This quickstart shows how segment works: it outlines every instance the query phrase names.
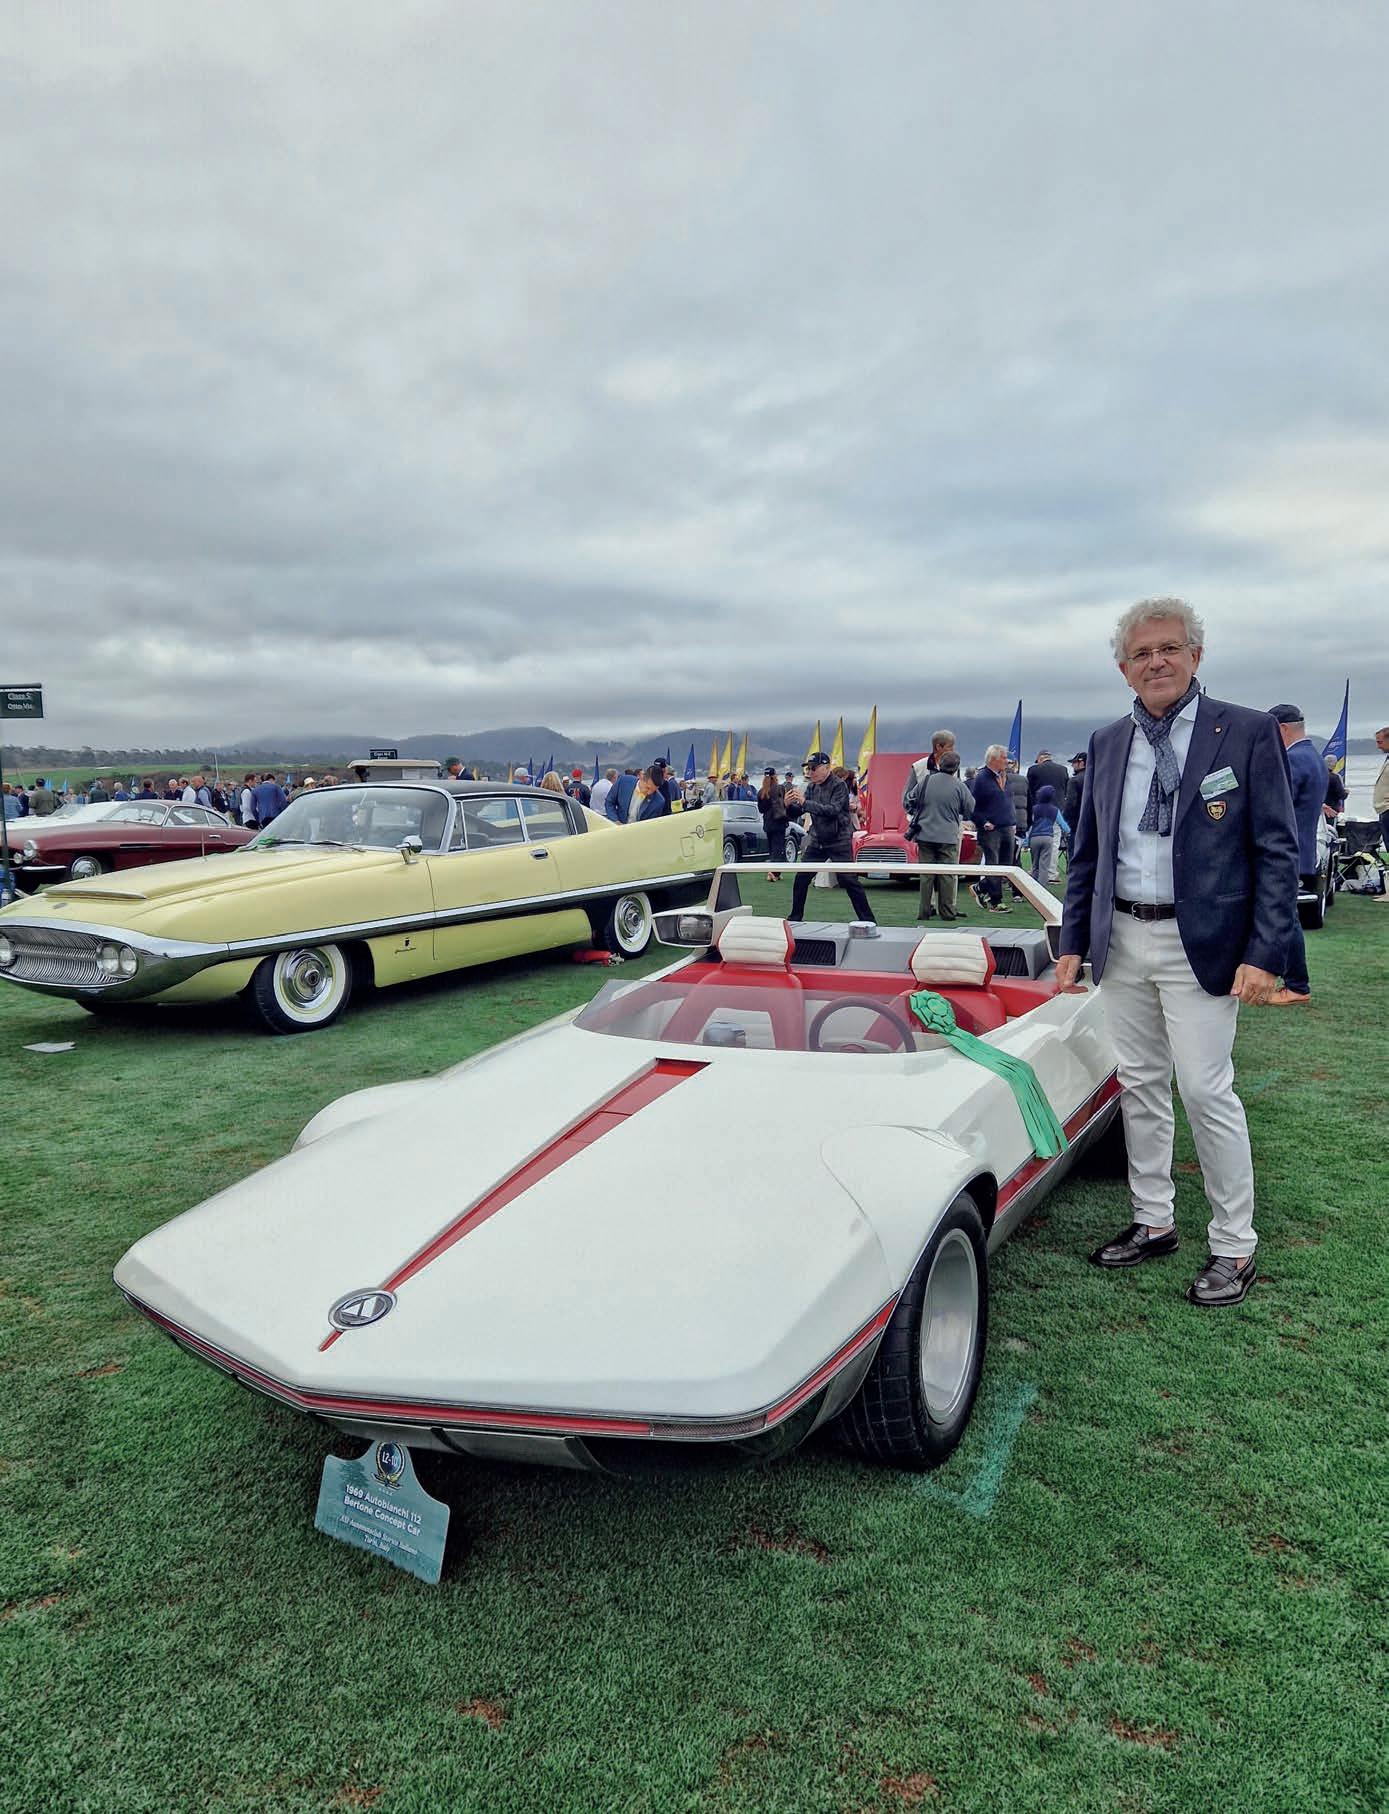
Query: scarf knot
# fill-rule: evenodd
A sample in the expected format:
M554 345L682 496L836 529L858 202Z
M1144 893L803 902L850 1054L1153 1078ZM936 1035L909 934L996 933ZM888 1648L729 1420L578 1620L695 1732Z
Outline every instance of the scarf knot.
M1155 765L1148 796L1138 827L1139 831L1165 837L1172 835L1173 803L1180 785L1181 774L1171 742L1171 728L1176 719L1199 694L1200 689L1194 678L1183 696L1159 716L1152 715L1138 698L1134 699L1133 714L1136 723L1147 739L1153 751Z

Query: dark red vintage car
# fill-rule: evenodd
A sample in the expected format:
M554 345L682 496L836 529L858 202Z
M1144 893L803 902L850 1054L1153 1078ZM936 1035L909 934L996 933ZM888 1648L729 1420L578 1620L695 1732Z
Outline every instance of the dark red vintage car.
M23 892L34 892L39 886L61 881L93 878L105 872L235 850L250 841L254 833L237 826L211 808L175 802L134 800L127 802L66 808L47 818L32 816L6 822L16 886Z

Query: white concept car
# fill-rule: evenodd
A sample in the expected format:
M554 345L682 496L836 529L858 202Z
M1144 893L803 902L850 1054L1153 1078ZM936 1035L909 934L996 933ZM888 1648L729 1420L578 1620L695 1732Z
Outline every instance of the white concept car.
M987 1328L989 1255L1095 1140L1121 1140L1115 1062L1094 988L1058 993L1052 959L1058 904L1022 870L1003 871L1045 922L1034 928L932 931L758 918L739 905L736 865L716 872L706 908L658 916L659 936L695 949L658 975L609 981L589 1004L430 1079L363 1090L334 1102L310 1121L288 1156L142 1238L114 1273L127 1299L183 1347L245 1385L360 1437L465 1454L630 1472L658 1463L776 1456L831 1420L858 1453L914 1469L937 1464L961 1437L977 1391ZM1053 1152L1042 1155L1011 1083L977 1053L1024 1060L1059 1126ZM978 1036L974 1056L920 1023L911 999L923 990L948 1002L958 1028Z

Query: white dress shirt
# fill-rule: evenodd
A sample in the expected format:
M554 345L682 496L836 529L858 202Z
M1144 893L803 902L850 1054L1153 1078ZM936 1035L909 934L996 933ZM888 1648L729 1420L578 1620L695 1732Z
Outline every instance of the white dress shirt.
M594 813L603 814L607 796L613 784L604 777L594 784L591 791L590 808Z
M1116 897L1144 904L1171 904L1174 900L1172 836L1161 837L1155 832L1139 832L1139 822L1145 809L1156 764L1152 746L1136 721L1125 776L1120 815L1115 882ZM1179 772L1183 772L1199 703L1200 694L1180 712L1170 727L1170 741ZM1174 827L1177 801L1175 795L1172 801Z

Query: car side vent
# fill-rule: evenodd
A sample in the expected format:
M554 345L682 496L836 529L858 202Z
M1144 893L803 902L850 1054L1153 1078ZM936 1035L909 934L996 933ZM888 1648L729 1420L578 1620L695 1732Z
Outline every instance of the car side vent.
M793 962L811 965L834 967L837 962L837 947L833 940L812 939L795 939L793 957Z
M1002 976L1030 976L1030 970L1025 951L1015 946L991 945L995 963L995 974Z

